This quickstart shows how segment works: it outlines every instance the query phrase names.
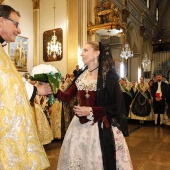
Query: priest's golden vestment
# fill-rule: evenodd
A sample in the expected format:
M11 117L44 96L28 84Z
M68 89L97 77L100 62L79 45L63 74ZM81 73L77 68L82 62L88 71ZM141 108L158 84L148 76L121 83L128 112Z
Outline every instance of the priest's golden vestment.
M4 50L0 44L0 170L42 170L48 167L49 163L43 147L40 142L38 138L36 126L34 121L33 114L27 95L25 87L21 77L11 60Z

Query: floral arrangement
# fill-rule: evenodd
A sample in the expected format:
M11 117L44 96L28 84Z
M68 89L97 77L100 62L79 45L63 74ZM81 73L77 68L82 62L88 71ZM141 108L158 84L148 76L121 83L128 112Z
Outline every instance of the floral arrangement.
M59 88L59 82L61 81L61 77L62 77L60 72L54 67L50 65L45 64L41 64L36 66L35 66L32 71L31 76L31 78L30 79L35 81L48 82L50 85L52 89L53 93L56 94ZM53 94L51 95L49 95L49 102L51 106L55 101L55 99L53 95Z

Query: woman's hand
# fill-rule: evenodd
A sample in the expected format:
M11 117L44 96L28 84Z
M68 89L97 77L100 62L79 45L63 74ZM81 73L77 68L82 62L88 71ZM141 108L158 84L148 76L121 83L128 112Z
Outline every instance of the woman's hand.
M80 107L82 106L74 106L74 108L73 109L75 113L78 117L87 116L90 114L89 111L89 107L84 106Z

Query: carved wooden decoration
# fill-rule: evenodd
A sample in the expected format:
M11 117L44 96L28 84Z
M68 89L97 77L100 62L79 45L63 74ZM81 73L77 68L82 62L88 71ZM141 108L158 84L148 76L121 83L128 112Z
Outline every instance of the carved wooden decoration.
M122 15L122 10L121 10L117 7L116 7L114 3L109 1L110 0L106 0L103 2L98 2L96 6L94 8L95 23L94 25L91 21L88 25L88 29L87 27L88 33L90 35L94 34L97 30L104 29L108 29L106 30L112 29L116 29L118 30L123 29L121 30L126 31L127 26L125 21L127 21L127 19L125 19L125 15L127 18L128 11L126 11L126 13ZM122 21L122 17L124 17L123 19Z

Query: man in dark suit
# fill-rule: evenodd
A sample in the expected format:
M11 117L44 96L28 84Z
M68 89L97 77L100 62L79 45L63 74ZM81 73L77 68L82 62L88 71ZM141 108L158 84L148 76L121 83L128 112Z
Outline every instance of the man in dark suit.
M155 121L155 125L157 125L158 115L160 115L160 125L163 126L163 115L165 111L166 98L167 94L167 87L168 85L164 82L162 80L162 76L161 74L157 74L156 78L157 80L157 82L153 83L151 90L152 98L153 96L153 106Z
M73 72L75 78L76 76L79 72L80 71L79 66L80 65L76 65L76 68Z

